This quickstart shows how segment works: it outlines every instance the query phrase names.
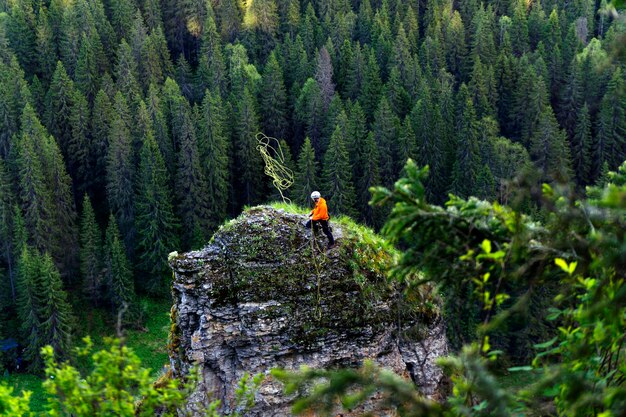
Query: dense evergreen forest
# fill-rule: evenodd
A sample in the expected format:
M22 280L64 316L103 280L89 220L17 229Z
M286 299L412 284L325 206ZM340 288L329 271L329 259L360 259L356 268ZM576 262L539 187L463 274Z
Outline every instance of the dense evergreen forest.
M168 293L168 252L201 247L224 220L238 213L243 206L276 199L254 137L259 131L280 140L296 182L286 195L305 206L310 191L318 188L327 199L332 214L348 214L373 227L382 226L389 211L369 205L371 185L393 186L409 157L431 169L425 185L430 202L443 203L449 194L506 202L512 193L505 181L534 166L538 181L571 182L582 192L626 160L626 67L612 58L615 48L625 41L626 23L606 0L463 0L183 0L1 0L0 15L0 339L14 338L26 347L23 357L31 370L41 370L40 347L50 343L61 358L69 351L78 305L91 305L115 311L134 300L137 292L159 295Z

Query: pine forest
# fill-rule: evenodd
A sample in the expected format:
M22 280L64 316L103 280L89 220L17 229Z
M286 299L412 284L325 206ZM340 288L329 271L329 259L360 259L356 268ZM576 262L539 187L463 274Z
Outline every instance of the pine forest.
M481 217L483 202L497 212L510 206L531 224L554 225L554 236L571 227L555 224L575 217L572 211L557 211L569 200L571 210L599 200L597 211L609 207L621 210L608 230L617 234L609 247L618 252L590 251L588 274L601 264L613 286L624 276L626 173L626 119L626 21L623 1L597 0L0 0L0 349L0 372L41 376L54 360L76 362L75 348L89 331L85 324L96 313L111 336L123 328L142 328L147 318L146 303L169 301L172 276L167 254L202 248L224 222L237 216L247 207L282 200L281 192L273 186L258 148L257 133L277 139L295 182L282 194L296 204L311 210L311 191L318 190L327 201L331 218L343 215L386 235L405 256L393 276L412 253L430 254L446 265L421 255L422 263L405 266L436 275L443 296L451 345L457 350L478 339L483 353L489 350L478 324L489 321L508 301L488 298L506 288L509 297L521 299L527 284L519 275L474 299L473 291L453 276L474 277L466 262L487 273L471 239L452 226L457 215L479 228L496 226ZM531 347L557 336L559 325L544 320L551 301L566 286L579 284L553 279L541 283L541 294L531 296L526 316L491 335L492 344L505 353L502 369L528 364L536 354ZM446 416L504 416L489 397L463 409L459 391ZM447 251L428 240L439 233L429 221L445 211L457 246ZM494 260L491 276L513 276L509 266L532 257L532 242L543 239L528 232L528 252ZM560 409L519 415L622 416L625 408ZM623 366L603 387L626 380L621 335L613 339L614 363ZM419 200L420 222L401 221L400 206ZM573 238L552 254L566 264L582 258L563 255L580 247ZM601 242L601 227L572 234L587 242ZM600 200L604 186L623 190L612 199ZM521 217L511 214L502 224L512 229L507 242L516 242L511 224ZM30 415L4 410L0 391L0 416ZM568 192L546 204L541 194L554 196L566 188ZM494 244L502 235L495 231L483 235ZM533 263L529 268L545 278L546 271ZM625 301L618 312L624 322ZM424 188L415 192L409 181ZM587 225L581 216L575 227Z

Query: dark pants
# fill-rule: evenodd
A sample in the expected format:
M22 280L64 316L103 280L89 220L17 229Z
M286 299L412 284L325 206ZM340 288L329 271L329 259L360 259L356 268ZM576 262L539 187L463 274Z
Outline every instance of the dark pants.
M334 238L329 228L328 220L310 220L306 223L305 227L307 228L311 228L311 224L313 224L313 229L315 234L319 232L319 227L321 226L324 233L327 237L329 242L329 246L334 244Z

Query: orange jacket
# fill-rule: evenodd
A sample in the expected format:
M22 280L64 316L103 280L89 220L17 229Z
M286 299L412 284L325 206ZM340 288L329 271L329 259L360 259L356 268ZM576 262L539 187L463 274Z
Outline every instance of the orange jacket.
M324 198L320 198L316 204L315 208L312 211L312 220L316 221L319 220L328 220L329 218L327 206L326 201Z

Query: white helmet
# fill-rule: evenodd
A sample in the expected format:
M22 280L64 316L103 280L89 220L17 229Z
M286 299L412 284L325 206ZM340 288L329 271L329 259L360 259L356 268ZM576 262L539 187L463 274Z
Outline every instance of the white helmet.
M311 198L313 199L320 198L321 196L320 192L319 191L315 191L311 193Z

